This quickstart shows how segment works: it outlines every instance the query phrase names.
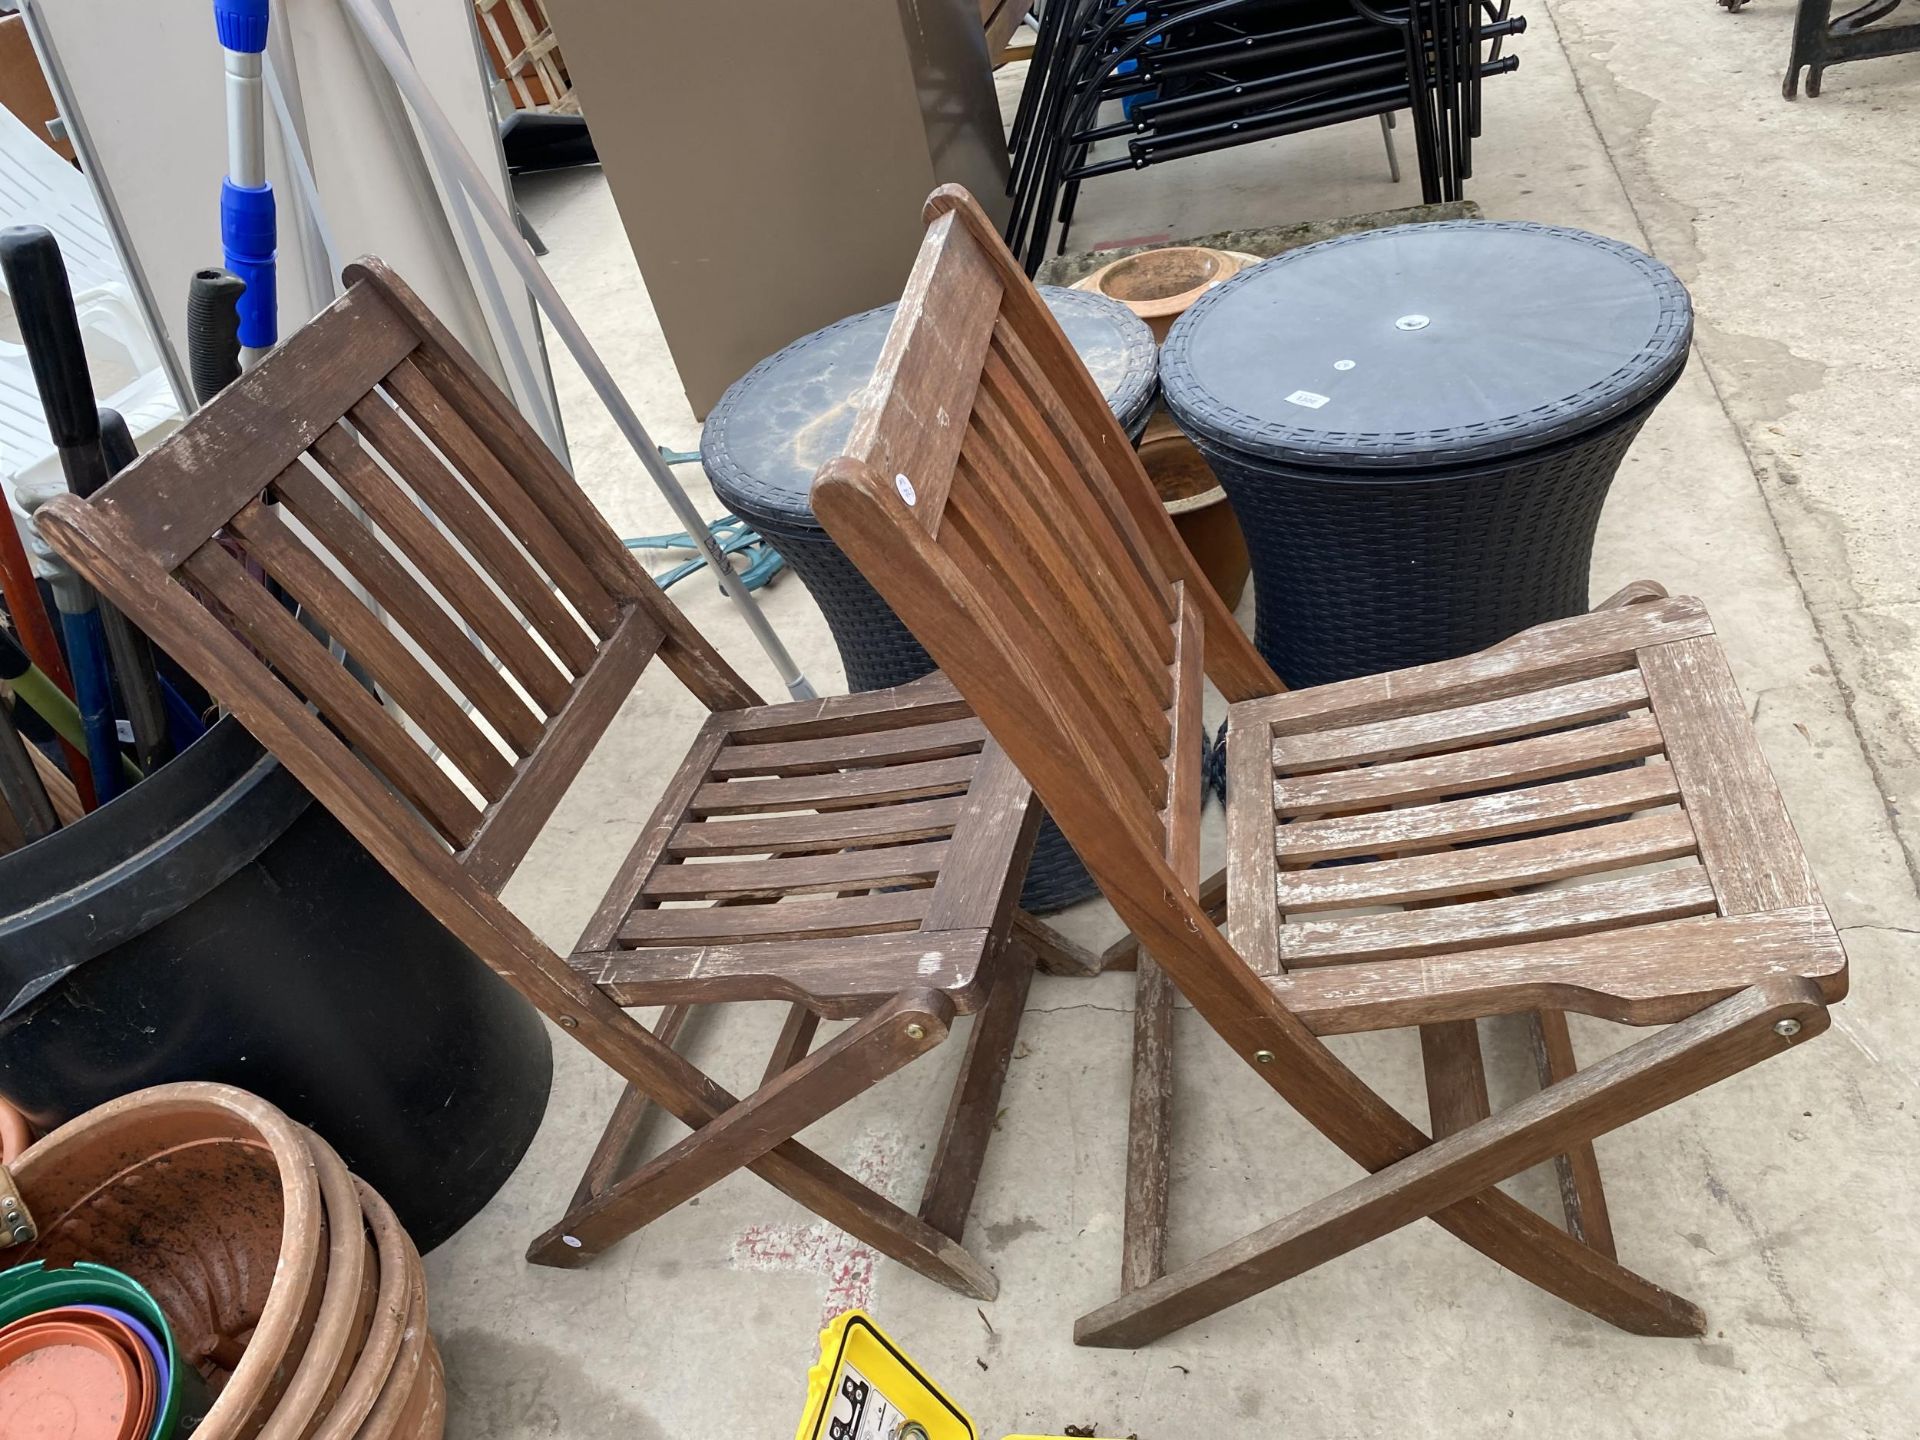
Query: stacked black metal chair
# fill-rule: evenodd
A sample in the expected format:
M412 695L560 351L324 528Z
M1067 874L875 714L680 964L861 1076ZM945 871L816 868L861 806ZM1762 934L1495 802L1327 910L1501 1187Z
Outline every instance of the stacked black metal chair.
M1037 272L1058 224L1058 246L1064 250L1079 187L1086 180L1342 122L1409 111L1425 203L1460 199L1481 124L1480 81L1516 68L1517 58L1500 53L1505 38L1524 31L1525 18L1508 14L1509 0L1124 0L1054 0L1042 11L1032 62L1013 125L1008 242L1030 273Z

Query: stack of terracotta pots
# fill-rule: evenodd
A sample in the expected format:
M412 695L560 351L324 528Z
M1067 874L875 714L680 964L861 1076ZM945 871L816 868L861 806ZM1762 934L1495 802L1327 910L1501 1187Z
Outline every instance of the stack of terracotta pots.
M414 1244L381 1197L352 1175L328 1145L265 1101L233 1087L192 1082L148 1089L97 1108L32 1145L10 1167L39 1231L37 1240L0 1254L0 1264L43 1262L48 1272L81 1262L113 1268L145 1288L163 1313L183 1379L189 1366L205 1381L202 1418L178 1414L178 1433L219 1440L440 1440L445 1422L444 1370L427 1325L424 1271Z

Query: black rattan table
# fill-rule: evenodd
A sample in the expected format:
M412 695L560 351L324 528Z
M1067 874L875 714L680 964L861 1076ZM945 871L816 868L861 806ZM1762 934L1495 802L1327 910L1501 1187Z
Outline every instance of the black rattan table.
M756 528L778 550L813 595L837 644L852 691L907 684L935 668L924 649L826 533L812 512L808 491L819 467L843 449L897 307L889 304L822 328L759 363L725 393L706 421L701 444L702 463L720 502ZM1136 439L1150 415L1156 392L1156 346L1148 326L1117 301L1084 292L1043 286L1040 291L1123 425ZM1092 895L1094 884L1049 819L1037 840L1022 903L1043 913Z
M1288 686L1304 687L1461 655L1535 624L1586 610L1593 534L1611 481L1633 437L1683 369L1693 328L1688 293L1666 265L1625 244L1576 230L1517 222L1461 221L1373 230L1299 249L1245 271L1204 296L1171 330L1161 360L1166 404L1217 473L1247 535L1257 594L1256 644Z

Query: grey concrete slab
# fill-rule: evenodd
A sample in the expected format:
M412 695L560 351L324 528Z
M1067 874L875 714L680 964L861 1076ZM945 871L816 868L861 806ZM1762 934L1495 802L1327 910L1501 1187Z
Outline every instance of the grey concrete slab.
M559 1036L554 1104L531 1156L496 1203L429 1261L434 1321L450 1365L453 1436L784 1436L795 1422L822 1314L863 1302L970 1408L986 1437L1096 1422L1108 1436L1256 1435L1905 1436L1918 1405L1920 1014L1911 982L1920 908L1897 830L1915 825L1916 502L1907 475L1914 412L1917 57L1833 70L1823 99L1782 105L1787 0L1729 15L1707 0L1552 0L1530 6L1521 73L1492 82L1471 194L1488 215L1582 225L1653 249L1693 286L1701 320L1696 362L1636 443L1603 518L1594 593L1644 574L1707 597L1854 961L1854 992L1826 1038L1599 1142L1624 1260L1707 1307L1712 1328L1697 1342L1625 1337L1526 1286L1429 1225L1415 1226L1136 1354L1075 1349L1073 1317L1113 1296L1118 1263L1131 979L1037 981L967 1240L1000 1276L1000 1299L977 1307L849 1244L751 1176L732 1177L578 1273L528 1268L520 1252L558 1213L618 1088L611 1075ZM1082 249L1391 209L1418 199L1412 181L1391 185L1371 121L1088 185L1072 243ZM1355 1177L1184 1009L1178 1024L1173 1261L1185 1261ZM507 896L545 937L564 948L609 879L698 713L662 675L644 683ZM604 187L584 172L523 182L522 199L552 248L551 271L662 441L689 448L697 436ZM959 1047L948 1045L808 1134L809 1143L905 1199L922 1178ZM672 526L566 358L554 362L581 480L625 534ZM730 1083L751 1083L780 1020L776 1007L737 1007L698 1030L693 1053ZM790 578L767 592L769 610L823 691L841 680L817 611ZM1410 1036L1343 1039L1336 1047L1417 1118L1424 1114ZM769 693L778 685L712 586L696 580L673 594ZM1486 1026L1498 1104L1528 1085L1513 1026ZM1062 922L1090 944L1117 933L1111 911L1094 901ZM1630 1031L1577 1022L1584 1056L1631 1041ZM1551 1202L1548 1177L1532 1172L1509 1187L1531 1203Z

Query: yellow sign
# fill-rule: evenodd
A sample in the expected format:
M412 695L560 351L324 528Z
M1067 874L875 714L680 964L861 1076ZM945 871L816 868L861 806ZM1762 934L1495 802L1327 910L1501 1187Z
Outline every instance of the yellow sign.
M978 1440L971 1420L861 1311L850 1311L835 1319L821 1334L821 1360L810 1370L807 1408L795 1440Z
M821 1332L821 1359L809 1372L808 1404L795 1440L978 1440L972 1422L867 1315L857 1310L843 1313ZM1008 1436L1004 1440L1068 1440L1068 1437Z

